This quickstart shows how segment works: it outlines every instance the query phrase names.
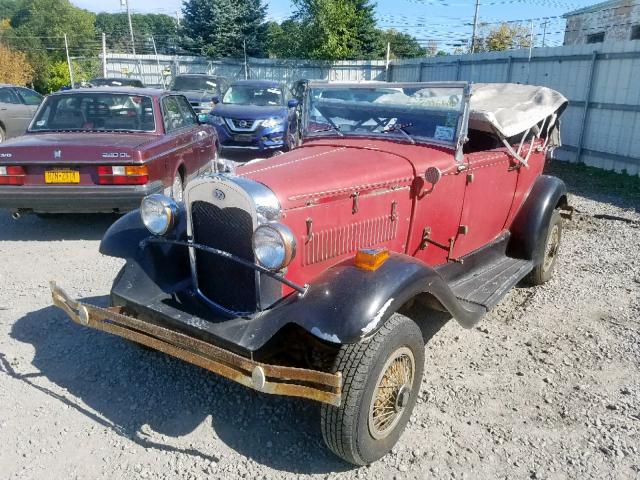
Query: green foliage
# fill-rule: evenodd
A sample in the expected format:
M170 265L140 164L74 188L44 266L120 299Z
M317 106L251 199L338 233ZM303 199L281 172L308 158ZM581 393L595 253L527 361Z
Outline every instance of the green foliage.
M435 51L431 52L426 48L422 47L415 38L409 34L403 33L392 29L381 32L382 37L382 41L384 45L390 44L391 58L415 58L429 55L435 55Z
M276 22L269 22L267 25L267 41L266 50L271 58L305 58L307 41L304 28L300 22L293 19L288 19L279 24Z
M46 93L57 91L64 86L69 86L71 83L68 67L66 60L52 61L47 64L45 77L41 90ZM95 77L99 70L98 62L94 61L73 61L72 65L74 76L74 81L77 83L85 82Z
M0 19L11 19L18 10L22 2L19 0L0 0Z
M511 49L528 48L531 46L531 33L529 28L516 24L511 24L504 23L493 28L488 31L484 31L486 26L481 25L481 33L476 40L475 52L490 51L502 51Z
M300 22L300 26L303 30L306 47L303 56L307 58L332 60L349 59L367 59L380 58L384 56L385 47L375 21L375 4L367 0L293 0L296 10L295 19Z
M186 38L182 46L191 52L216 57L232 57L239 58L244 55L244 43L246 40L247 54L256 58L265 55L265 46L267 38L267 27L265 23L266 13L266 7L261 0L185 0L183 8L184 18L182 24L182 33Z

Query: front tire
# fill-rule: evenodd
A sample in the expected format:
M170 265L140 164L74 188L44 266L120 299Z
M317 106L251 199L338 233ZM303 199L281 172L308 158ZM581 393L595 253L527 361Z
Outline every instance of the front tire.
M549 225L546 236L541 244L537 246L537 250L538 258L542 259L525 279L526 284L532 286L539 286L549 281L553 276L556 267L557 259L562 238L563 226L563 220L559 210L554 210Z
M0 125L0 144L1 144L5 141L6 137L6 134L3 128Z
M403 431L411 415L420 389L424 363L424 344L419 327L411 319L395 313L372 338L357 344L342 346L334 362L333 371L341 371L343 375L342 403L340 407L323 404L321 408L321 425L324 441L335 454L350 463L357 465L367 465L381 458L393 448Z

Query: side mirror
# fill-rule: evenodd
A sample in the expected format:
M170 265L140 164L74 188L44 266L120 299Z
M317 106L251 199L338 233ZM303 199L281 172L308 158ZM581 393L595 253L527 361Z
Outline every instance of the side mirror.
M212 99L212 103L216 105L220 103L220 97L218 96L213 96Z
M206 124L210 123L210 119L209 114L205 113L201 113L199 114L198 115L198 122L201 124Z
M291 109L296 108L299 104L298 100L294 99L290 99L288 102L288 108Z

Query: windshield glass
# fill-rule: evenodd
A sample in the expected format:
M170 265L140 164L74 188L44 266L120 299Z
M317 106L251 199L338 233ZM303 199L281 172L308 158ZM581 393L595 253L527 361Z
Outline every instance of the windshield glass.
M135 79L111 79L103 78L101 79L94 79L90 81L90 84L97 87L102 86L107 86L118 87L122 86L139 87L143 87L142 81Z
M282 90L277 87L260 87L245 85L232 85L227 91L223 99L223 103L227 104L242 105L273 106L278 106L283 105L283 99Z
M209 77L201 76L179 76L175 78L170 90L177 91L187 91L191 90L200 91L204 91L214 93L219 93L219 85L217 81Z
M306 135L340 135L391 136L411 141L430 141L455 146L464 110L464 90L463 86L441 87L420 85L398 86L391 84L387 86L323 86L310 89L305 126Z
M104 131L151 132L155 131L155 122L153 102L149 97L136 95L82 92L70 94L55 95L47 97L37 113L29 129L33 132L54 131Z

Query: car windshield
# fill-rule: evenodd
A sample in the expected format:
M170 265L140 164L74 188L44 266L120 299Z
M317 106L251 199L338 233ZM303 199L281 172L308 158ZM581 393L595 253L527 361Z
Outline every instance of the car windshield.
M219 93L219 85L218 81L209 77L201 76L179 76L175 78L170 90L177 91L204 91L214 93Z
M143 87L142 81L135 79L114 79L102 78L100 79L94 79L90 81L90 84L96 87L103 86L119 87L123 86L138 87Z
M32 132L57 131L86 131L93 132L98 131L151 132L155 131L155 120L153 103L151 98L139 95L80 92L69 94L54 95L47 97L39 109L29 129Z
M391 137L412 141L424 141L455 145L458 135L464 110L465 95L463 86L436 86L414 85L407 86L390 84L389 86L324 86L310 88L305 125L306 136L321 135L355 136L357 135Z
M277 106L283 105L283 100L282 89L278 87L267 87L243 85L232 85L227 91L223 99L223 103L237 105Z

